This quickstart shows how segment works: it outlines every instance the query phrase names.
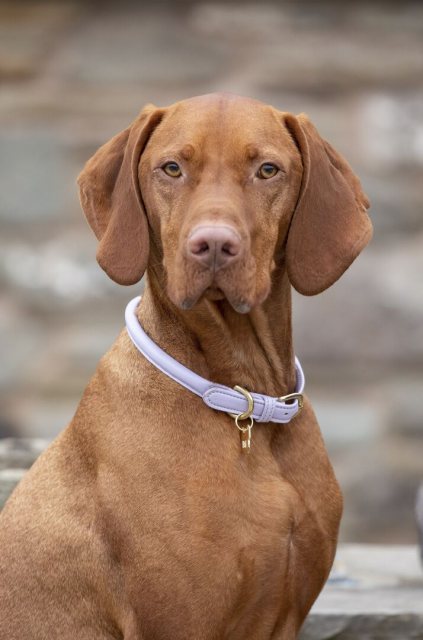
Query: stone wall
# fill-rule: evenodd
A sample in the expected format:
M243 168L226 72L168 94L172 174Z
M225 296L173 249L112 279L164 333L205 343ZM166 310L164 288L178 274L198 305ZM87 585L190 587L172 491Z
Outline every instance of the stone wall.
M295 345L308 376L308 391L315 406L347 502L341 539L354 541L415 542L413 499L423 471L423 187L423 6L419 3L302 3L179 2L143 3L21 2L6 0L0 4L0 260L1 303L0 436L52 438L71 418L81 393L98 360L122 326L124 304L139 288L123 289L110 282L95 263L95 242L79 209L75 179L85 160L97 147L128 124L146 101L164 105L180 98L216 90L226 90L253 96L293 112L306 111L326 138L351 161L371 199L375 240L341 281L319 297L308 299L295 295Z

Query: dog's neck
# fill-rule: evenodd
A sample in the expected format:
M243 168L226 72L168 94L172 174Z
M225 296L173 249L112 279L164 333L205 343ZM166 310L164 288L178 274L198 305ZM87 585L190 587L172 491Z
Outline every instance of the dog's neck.
M291 296L290 285L284 268L277 269L272 276L273 285L269 296L265 302L244 315L235 312L226 300L218 301L202 300L190 311L181 311L168 298L161 274L150 268L138 315L141 324L154 341L173 357L197 373L215 382L232 387L237 384L253 391L277 397L292 392L295 386L295 373L291 326Z

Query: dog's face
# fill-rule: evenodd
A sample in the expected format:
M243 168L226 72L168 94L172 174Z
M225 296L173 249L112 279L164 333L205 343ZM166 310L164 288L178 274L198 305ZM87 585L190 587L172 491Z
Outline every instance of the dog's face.
M169 110L151 137L141 158L139 176L146 211L155 237L160 238L167 279L167 293L175 304L184 309L192 307L203 295L210 299L226 298L237 311L244 312L264 300L269 293L277 246L283 242L300 189L302 172L301 156L290 134L276 112L271 108L260 103L223 96L218 100L208 97L184 102Z
M154 254L164 267L168 296L181 309L191 308L203 297L214 300L226 298L237 312L245 313L265 299L271 288L273 269L285 265L292 284L302 293L315 294L330 286L345 270L371 237L371 226L366 211L368 204L357 178L343 158L322 138L306 117L283 113L257 101L224 94L213 94L181 102L165 109L147 106L131 126L102 147L87 164L79 179L82 206L100 242L97 259L112 279L124 284L132 284L140 279L148 263L149 245L154 246Z

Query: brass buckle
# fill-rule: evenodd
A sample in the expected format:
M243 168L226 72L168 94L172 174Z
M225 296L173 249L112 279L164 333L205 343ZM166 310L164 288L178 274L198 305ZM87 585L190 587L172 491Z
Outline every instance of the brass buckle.
M247 411L240 414L228 413L234 420L238 419L239 420L244 420L250 417L253 412L254 408L254 400L250 392L244 388L236 384L233 389L244 395L245 398L247 399L248 405Z
M290 394L286 394L288 395L278 397L277 400L281 402L293 401L297 400L298 402L298 411L296 415L297 417L303 408L304 404L304 397L302 393L292 393Z

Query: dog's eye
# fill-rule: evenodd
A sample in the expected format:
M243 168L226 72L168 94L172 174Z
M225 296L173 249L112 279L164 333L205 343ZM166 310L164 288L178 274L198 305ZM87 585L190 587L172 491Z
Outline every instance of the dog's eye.
M166 163L162 166L162 169L167 175L171 177L176 178L180 177L182 174L181 170L179 166L176 162L171 161Z
M257 173L258 177L263 179L267 179L271 178L277 174L279 170L277 166L271 163L263 163L260 167Z

